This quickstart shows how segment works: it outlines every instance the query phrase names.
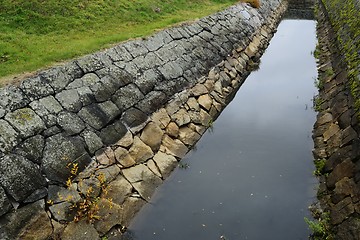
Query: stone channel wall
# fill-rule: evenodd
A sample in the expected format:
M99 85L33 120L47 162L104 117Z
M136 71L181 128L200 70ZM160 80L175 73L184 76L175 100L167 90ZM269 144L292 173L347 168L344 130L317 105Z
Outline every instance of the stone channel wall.
M270 40L287 5L280 0L262 1L261 8L255 9L246 4L241 3L220 12L191 23L162 31L146 39L133 40L103 51L92 54L42 72L21 82L18 86L7 86L0 91L0 239L97 239L106 235L109 239L122 233L133 216L150 197L155 190L177 165L179 161L197 141L231 99L256 63Z
M343 41L339 41L346 32L350 37L352 33L343 21L340 33L334 25L341 24L342 12L329 3L333 0L324 0L317 3L318 36L319 44L317 51L319 58L319 64L318 68L319 74L319 95L315 100L315 106L319 112L314 128L313 136L315 145L314 155L320 182L318 193L320 208L314 211L325 233L314 233L322 239L341 239L345 240L360 239L360 138L359 113L356 107L356 92L354 95L354 74L360 66L358 64L354 70L354 65L349 64ZM360 38L352 38L351 41L354 46L359 46ZM342 4L343 0L338 2Z

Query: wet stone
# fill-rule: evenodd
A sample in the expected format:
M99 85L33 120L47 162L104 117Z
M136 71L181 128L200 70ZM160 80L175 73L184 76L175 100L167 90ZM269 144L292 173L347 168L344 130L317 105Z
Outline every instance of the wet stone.
M350 197L348 197L341 201L332 208L330 212L330 218L331 224L335 225L340 223L345 219L349 217L354 211L354 207L352 203L352 201Z
M176 157L183 158L188 151L188 149L180 140L176 139L175 140L170 137L166 135L165 134L163 139L162 144L166 152Z
M52 232L52 227L50 219L45 211L44 201L41 200L34 203L25 206L21 208L17 209L17 211L6 215L0 219L0 239L25 239L48 240Z
M71 223L67 225L61 237L62 240L79 240L88 239L99 240L100 238L98 233L92 224L88 223L88 221L84 219L76 223L75 222L71 222Z
M163 129L168 125L171 120L165 108L164 108L159 109L159 110L152 114L152 121L154 122Z
M164 178L168 177L173 170L177 165L178 163L175 157L159 151L153 158L161 173Z
M140 210L142 206L146 203L143 199L139 198L132 197L128 197L124 203L122 205L122 219L121 224L126 227L129 226L130 222L138 211Z
M140 163L144 162L149 159L153 157L154 154L151 148L142 141L141 140L139 137L134 137L134 142L129 151L130 156L134 159L136 163Z
M141 135L140 139L146 144L151 147L151 148L153 151L157 151L159 149L161 142L163 134L163 133L162 129L152 122L149 122L142 132Z
M125 135L118 141L117 141L115 145L117 146L121 146L122 147L127 148L131 146L133 142L133 136L131 132L129 131L127 131Z
M116 225L120 225L121 224L122 216L122 209L119 205L112 202L105 198L101 198L97 204L99 208L99 210L97 214L100 218L94 222L94 226L97 232L98 232L102 235L106 233L113 227Z
M110 182L107 188L107 194L103 194L102 197L106 198L111 199L113 203L121 205L125 200L127 196L131 195L133 186L122 176L120 175L116 177L116 179Z
M0 186L0 216L1 216L8 212L12 209L12 206L8 198L5 193L4 189Z
M131 157L127 149L120 147L119 147L114 150L116 151L114 151L117 162L121 164L124 167L129 167L135 165L136 163L132 156Z
M15 129L19 131L21 136L26 137L32 136L37 134L41 132L41 131L45 129L45 125L41 118L32 110L29 108L21 108L23 109L19 109L7 114L5 118Z
M178 125L174 122L170 122L166 128L166 133L170 136L175 138L178 137L179 133L179 129Z
M0 173L0 181L6 192L13 198L17 201L21 201L25 200L28 196L38 189L43 188L46 184L45 178L42 175L38 166L19 155L11 154L3 156L0 160L0 166L1 164Z

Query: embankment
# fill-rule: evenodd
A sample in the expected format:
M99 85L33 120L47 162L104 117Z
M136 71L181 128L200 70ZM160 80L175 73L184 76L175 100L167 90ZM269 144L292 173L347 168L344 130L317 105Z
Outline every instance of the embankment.
M110 238L125 229L131 219L194 144L231 99L256 63L269 42L286 8L286 3L279 0L263 1L261 8L255 9L242 3L220 12L188 24L164 30L146 39L132 40L101 52L95 53L42 72L21 82L18 86L10 86L0 89L0 239L7 239L85 239L97 239L105 235Z
M359 124L359 97L360 41L359 34L360 20L359 16L360 2L356 0L339 1L334 0L317 1L318 36L319 42L317 53L319 60L319 82L319 95L315 100L315 106L319 112L314 128L313 136L315 145L314 155L317 168L317 173L320 177L320 186L318 192L318 198L320 202L320 211L316 210L315 214L319 219L327 235L332 235L334 239L360 239L360 142L359 135L360 131Z

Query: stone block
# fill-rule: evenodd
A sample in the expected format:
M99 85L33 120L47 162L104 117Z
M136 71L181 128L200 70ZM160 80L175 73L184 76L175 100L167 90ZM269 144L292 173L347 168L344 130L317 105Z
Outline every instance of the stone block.
M131 146L133 142L133 136L131 132L129 131L127 131L125 135L118 141L117 142L115 145L117 146L121 146L122 147L127 148Z
M200 138L201 136L195 131L185 126L179 129L179 137L180 141L181 141L185 144L191 146L195 144Z
M44 164L42 165L43 171L48 179L53 182L65 183L72 174L71 173L72 164L77 164L78 172L82 171L91 161L91 159L84 147L84 143L81 141L80 137L67 137L61 134L58 134L46 139L42 162Z
M175 157L173 156L159 151L153 158L163 177L163 178L167 178L170 174L175 168L178 164L178 163Z
M183 158L188 151L189 150L180 140L176 139L175 140L170 137L166 135L165 134L162 142L162 146L164 147L166 153L168 153L174 156L179 158Z
M169 62L165 64L164 65L159 67L160 74L161 73L164 77L164 78L168 80L173 79L175 79L183 75L183 69L178 65L173 62Z
M17 201L21 201L25 200L28 196L38 189L42 188L47 185L45 179L42 175L40 170L38 166L19 155L11 154L3 156L0 160L0 181L6 192L13 198Z
M0 219L0 239L28 239L45 240L49 239L53 231L50 219L47 214L45 210L44 201L40 200L34 203L29 204L19 209L15 212L7 214Z
M93 72L100 69L105 67L105 65L101 60L99 57L94 54L90 54L92 55L87 55L76 60L76 62L81 69L85 74L91 72Z
M153 122L149 122L144 129L141 134L141 135L140 139L147 145L151 147L151 148L154 152L158 150L160 146L163 134L164 134L162 129L157 125Z
M22 137L29 137L35 135L39 133L43 130L45 129L45 125L41 118L31 109L29 108L22 108L9 113L5 116L5 119L19 132Z
M74 89L69 89L71 90L65 90L55 95L55 97L64 108L69 111L73 112L77 112L81 109L83 105L80 98L78 91Z
M134 137L134 141L129 151L130 156L134 159L136 163L142 163L151 158L155 155L154 154L151 148L142 141L141 140L139 137Z
M101 196L108 199L112 199L112 202L119 205L123 204L126 198L127 197L131 195L133 187L132 186L123 176L119 175L116 179L109 183L107 187L108 190L106 194L102 194Z
M112 100L122 112L130 108L144 98L143 94L136 85L132 84L126 85L128 86L123 87L116 91L112 97Z
M161 81L161 76L157 71L153 69L149 69L149 70L144 71L144 73L137 77L135 81L135 83L141 91L142 93L146 94L150 92L154 87L157 84Z
M60 125L67 135L74 135L80 133L83 129L84 131L85 126L84 122L74 113L64 111L64 112L59 113L57 119L58 124Z
M166 134L172 137L177 138L179 134L179 129L178 125L174 122L170 122L166 128Z
M1 88L0 91L0 106L1 106L6 110L12 111L21 108L25 107L30 101L28 97L18 88L14 86L7 86L9 87Z
M109 101L97 104L95 103L85 107L80 110L78 114L82 120L97 130L99 130L104 127L111 121L114 119L121 113L119 109L110 101Z
M124 113L121 118L122 122L125 123L126 126L130 128L134 128L139 126L147 122L148 120L148 116L143 112L135 108L131 108L125 112Z
M102 129L99 135L101 139L104 143L106 145L110 145L115 143L125 135L127 131L127 129L125 126L120 120L116 121L112 124Z
M152 114L152 121L154 122L163 129L168 125L171 120L165 108L164 108L159 109L159 110Z
M130 167L136 164L136 163L133 157L131 156L130 155L127 149L121 147L119 147L114 150L115 155L116 159L121 165L122 166L126 168L126 167Z
M62 240L81 240L85 239L100 240L99 234L98 233L92 224L90 223L85 219L84 219L76 223L74 221L67 225L62 234L61 237Z
M19 133L13 129L13 128L8 122L1 119L0 120L0 133L1 131L0 140L0 151L3 152L8 152L10 151L21 141Z
M20 87L25 94L31 101L45 97L50 95L54 93L53 89L44 79L39 76L37 76L37 77L25 79L20 85Z
M10 201L5 193L4 189L0 186L0 217L8 212L12 209L12 205L11 205Z
M82 136L84 140L86 145L86 149L88 150L90 154L93 154L103 146L103 143L100 137L94 132L89 130L85 130L82 134Z
M167 100L166 94L160 91L153 91L149 93L148 93L142 101L141 99L137 105L136 103L136 107L145 113L150 115L150 114L154 112L158 109L164 105Z

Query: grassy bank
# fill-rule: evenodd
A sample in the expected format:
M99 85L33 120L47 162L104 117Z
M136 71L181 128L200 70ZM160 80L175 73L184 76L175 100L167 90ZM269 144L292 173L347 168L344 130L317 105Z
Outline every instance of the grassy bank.
M165 27L179 22L198 18L220 10L238 1L236 0L45 0L0 0L0 83L5 81L5 76L31 71L51 65L58 62L108 47L112 44L131 38L145 36Z

